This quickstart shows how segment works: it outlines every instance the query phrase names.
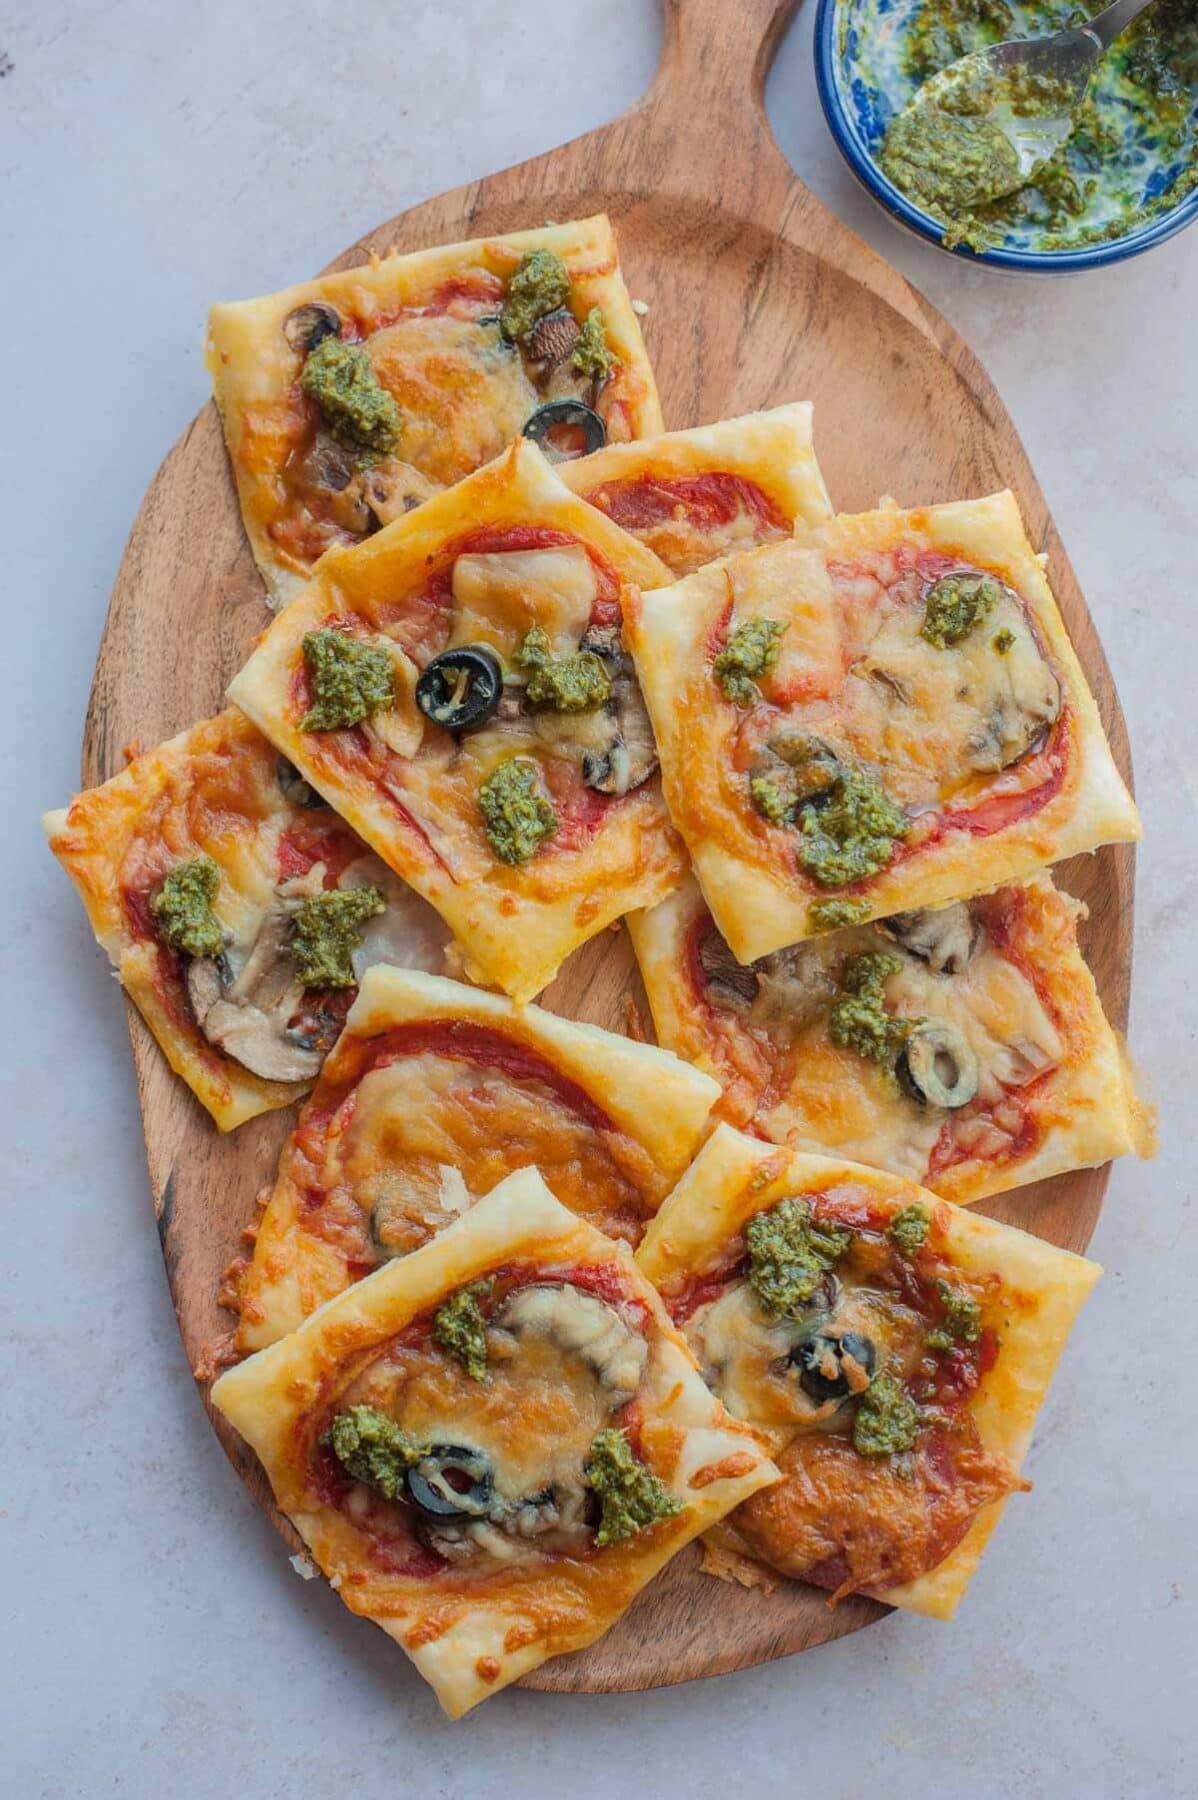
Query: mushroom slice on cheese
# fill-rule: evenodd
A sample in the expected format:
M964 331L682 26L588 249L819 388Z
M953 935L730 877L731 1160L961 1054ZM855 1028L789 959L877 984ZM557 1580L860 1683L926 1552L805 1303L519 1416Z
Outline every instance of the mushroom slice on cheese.
M709 1571L750 1583L796 1577L841 1597L856 1592L941 1618L950 1618L967 1587L1008 1495L1028 1488L1020 1473L1039 1407L1075 1317L1100 1272L1098 1265L1011 1228L963 1211L903 1178L831 1157L780 1150L721 1124L659 1213L636 1256L728 1409L763 1433L783 1474L779 1484L751 1499L708 1538Z
M1066 856L1139 837L1141 828L1038 556L1029 545L1014 496L1001 492L981 500L838 517L797 533L793 543L768 543L633 600L624 623L658 744L665 797L719 929L739 961L748 963L841 924L938 906L1029 876Z
M243 1351L268 1344L377 1264L413 1252L513 1169L535 1162L558 1199L613 1237L634 1245L698 1147L719 1085L669 1052L419 971L370 969L318 1086L286 1145L256 1238L252 1262L241 1278L238 1344ZM613 1384L625 1379L628 1361L607 1315L585 1300L536 1288L524 1293L508 1327L513 1338L548 1333L603 1366Z
M689 1541L778 1478L757 1432L733 1419L705 1385L685 1341L628 1252L559 1204L533 1168L512 1174L440 1236L329 1302L291 1334L224 1374L212 1389L212 1401L259 1456L280 1506L350 1610L373 1620L404 1649L454 1718L551 1657L584 1647L610 1628L654 1574Z
M343 1023L361 974L373 961L399 961L440 969L447 935L436 913L399 881L241 712L230 709L132 760L126 769L44 820L51 847L78 887L96 936L171 1065L224 1130L294 1101L310 1087ZM351 937L342 986L308 986L291 952L297 916L305 901L356 886L374 888L384 904ZM212 887L200 937L172 942L154 908L169 879L191 868Z
M1044 876L984 896L826 933L746 964L737 963L692 880L659 906L629 922L659 1041L721 1080L724 1090L716 1115L780 1143L827 1151L908 1176L958 1204L1129 1152L1150 1155L1154 1144L1153 1112L1139 1096L1126 1049L1109 1024L1076 937L1085 910ZM876 1036L853 1028L849 987L866 958L881 972Z

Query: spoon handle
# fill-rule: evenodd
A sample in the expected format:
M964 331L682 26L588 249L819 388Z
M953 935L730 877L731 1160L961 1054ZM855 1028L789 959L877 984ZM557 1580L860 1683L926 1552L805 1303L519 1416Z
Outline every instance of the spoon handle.
M1105 50L1123 31L1150 4L1152 0L1117 0L1081 28L1097 37Z

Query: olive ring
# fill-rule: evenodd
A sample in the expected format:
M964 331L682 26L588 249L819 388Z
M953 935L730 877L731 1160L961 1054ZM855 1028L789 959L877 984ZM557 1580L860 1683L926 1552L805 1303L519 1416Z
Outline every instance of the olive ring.
M486 645L474 644L450 649L433 658L419 676L415 690L417 703L422 713L433 722L455 732L478 729L494 716L502 696L503 680L502 666L495 652Z
M584 440L583 454L589 455L603 446L608 438L603 418L591 408L571 398L546 402L532 413L523 428L523 436L535 443L554 460L573 460L570 456L554 449L549 434L561 426L574 426L581 430Z

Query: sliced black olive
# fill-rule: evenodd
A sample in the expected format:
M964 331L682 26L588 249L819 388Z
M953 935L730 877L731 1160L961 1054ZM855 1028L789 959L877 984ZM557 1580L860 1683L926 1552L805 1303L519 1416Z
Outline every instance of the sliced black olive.
M605 444L607 435L604 420L594 411L577 400L561 399L548 402L535 410L523 428L523 435L538 445L552 461L571 460L576 457L593 453ZM556 442L555 434L567 437L567 443ZM581 435L581 448L574 441Z
M285 798L291 805L302 808L317 808L325 805L323 798L305 779L288 759L280 757L277 762L276 769L278 784Z
M907 1038L896 1062L896 1074L904 1090L919 1103L947 1109L964 1107L977 1094L979 1075L978 1060L964 1035L952 1024L929 1022L915 1027Z
M498 709L503 690L502 666L494 651L484 645L466 645L444 652L433 658L419 676L415 690L418 706L427 718L446 729L457 732L477 729L488 722Z
M342 320L335 307L325 302L310 302L295 309L284 319L283 332L290 346L301 355L307 356L326 337L341 334Z
M408 1495L413 1504L429 1516L446 1520L485 1516L491 1504L493 1483L490 1462L481 1451L458 1445L436 1444L408 1472L406 1478Z
M790 1360L799 1372L799 1381L804 1392L818 1403L845 1398L866 1388L875 1370L876 1354L871 1339L854 1332L834 1333L823 1331L802 1339L790 1352Z

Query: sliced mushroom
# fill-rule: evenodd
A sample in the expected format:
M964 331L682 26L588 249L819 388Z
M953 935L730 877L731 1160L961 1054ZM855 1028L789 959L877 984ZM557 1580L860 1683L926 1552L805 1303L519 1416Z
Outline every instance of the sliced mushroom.
M317 301L303 304L289 313L283 323L283 333L292 349L306 357L326 337L339 336L342 328L342 320L336 308L327 302Z
M276 764L276 775L279 787L288 803L295 807L307 809L325 806L323 798L307 781L287 758L279 757Z
M699 962L707 978L709 994L716 1003L742 1012L747 1011L758 995L759 977L756 966L739 964L720 932L714 928L704 938L699 948Z
M758 993L752 1009L752 1023L774 1037L793 1037L825 1012L834 994L836 985L826 952L818 942L794 946L771 954L754 965L759 979Z
M919 1104L954 1110L964 1106L976 1096L979 1080L978 1058L961 1031L949 1023L926 1022L915 1027L908 1036L896 1064L896 1074L904 1090Z
M566 1355L577 1357L593 1372L613 1410L625 1404L638 1390L647 1364L648 1348L645 1340L628 1325L611 1306L567 1283L531 1286L516 1291L495 1314L494 1325L517 1342L528 1334L546 1337Z
M658 766L658 756L651 724L635 676L630 669L622 669L614 678L610 697L600 716L608 723L610 736L603 752L589 751L583 756L583 780L596 791L618 796L631 792L648 780Z
M314 1079L321 1066L325 1052L312 1044L310 1036L295 1033L291 1025L302 1005L304 989L289 952L293 916L284 904L276 901L268 908L251 951L239 973L230 981L231 968L225 959L194 959L187 973L188 992L199 1028L210 1042L254 1074L268 1080L296 1082Z
M767 741L767 749L771 757L784 764L788 772L787 789L794 802L818 801L831 793L842 773L842 765L834 749L823 739L810 732L789 729L775 732Z
M967 903L960 902L938 909L925 909L897 914L878 923L910 953L928 964L933 973L956 975L967 967L981 939L982 929Z
M568 363L578 342L580 329L571 312L562 308L539 319L525 338L524 346L531 373L540 383L561 364Z

